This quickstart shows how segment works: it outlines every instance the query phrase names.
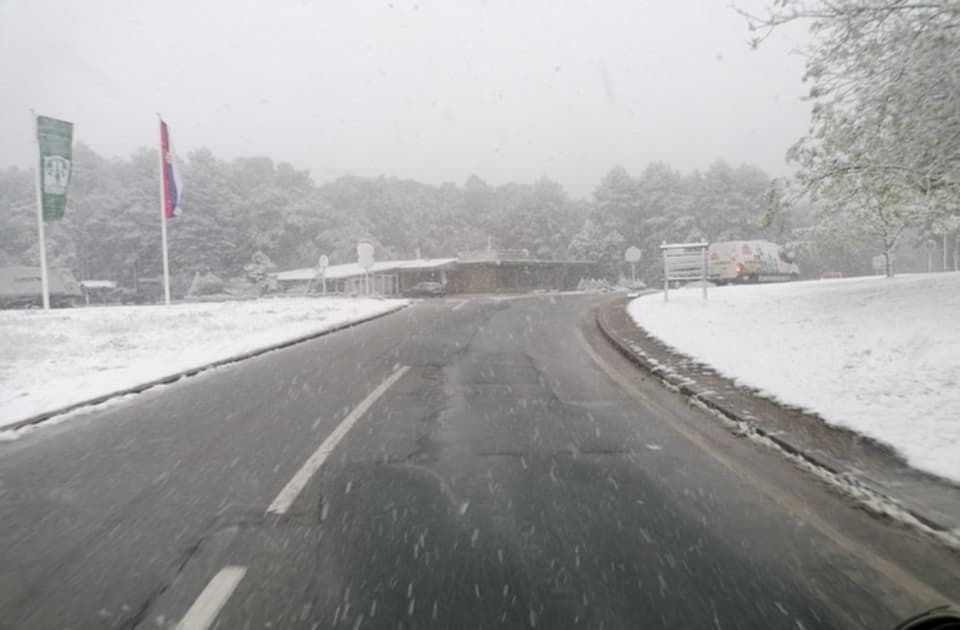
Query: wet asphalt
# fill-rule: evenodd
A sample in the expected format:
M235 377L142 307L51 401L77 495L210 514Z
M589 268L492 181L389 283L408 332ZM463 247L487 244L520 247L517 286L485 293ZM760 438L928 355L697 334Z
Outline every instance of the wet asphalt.
M712 418L618 359L591 327L590 312L605 296L540 296L521 299L426 300L386 318L167 385L0 445L0 628L167 628L179 622L223 567L242 567L243 575L210 623L219 628L883 628L943 596L958 597L957 557L908 530L870 516L762 446L733 436ZM407 371L370 403L281 515L267 510L278 494L351 412L399 368ZM611 368L635 384L632 393L610 377Z

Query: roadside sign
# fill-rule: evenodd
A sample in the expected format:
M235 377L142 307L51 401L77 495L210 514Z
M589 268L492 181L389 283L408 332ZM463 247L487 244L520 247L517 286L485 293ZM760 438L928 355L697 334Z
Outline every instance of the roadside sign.
M664 299L668 299L670 281L681 282L699 281L703 292L703 299L707 300L707 267L708 243L704 242L686 243L675 243L669 244L664 241L660 248L663 254L664 266Z
M325 255L320 255L318 262L318 272L321 278L322 286L322 295L326 296L326 285L325 272L329 264L329 258Z
M635 285L636 281L636 263L642 258L642 250L634 246L630 246L625 252L624 257L631 267L631 285Z
M370 271L374 268L374 243L370 240L359 240L357 246L358 263L365 270L364 279L364 295L371 295Z
M374 267L374 245L372 241L368 240L359 240L357 246L357 250L358 262L363 269L369 272Z

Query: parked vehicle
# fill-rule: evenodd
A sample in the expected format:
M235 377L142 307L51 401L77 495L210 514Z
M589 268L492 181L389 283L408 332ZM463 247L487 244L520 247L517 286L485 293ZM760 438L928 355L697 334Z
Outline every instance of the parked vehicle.
M799 276L799 269L790 251L779 245L768 241L754 240L752 241L733 241L713 243L708 247L708 279L716 284L758 282L773 282L789 280L796 280Z
M443 284L436 282L425 281L416 284L403 293L408 297L439 297L445 295L445 288Z
M20 266L0 267L0 308L29 308L42 306L42 284L40 267ZM72 306L83 296L81 287L69 269L61 268L48 269L49 294L51 306L57 307Z

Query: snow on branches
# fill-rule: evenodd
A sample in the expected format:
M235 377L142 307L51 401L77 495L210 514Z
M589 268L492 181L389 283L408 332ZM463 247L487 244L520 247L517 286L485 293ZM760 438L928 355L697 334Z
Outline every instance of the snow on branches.
M799 166L795 190L815 201L831 224L848 224L851 229L882 225L885 254L891 235L909 228L930 232L960 211L960 0L775 0L762 16L744 13L758 46L776 27L798 20L809 21L812 42L807 51L806 81L811 85L808 97L812 104L810 132L790 149L787 156Z

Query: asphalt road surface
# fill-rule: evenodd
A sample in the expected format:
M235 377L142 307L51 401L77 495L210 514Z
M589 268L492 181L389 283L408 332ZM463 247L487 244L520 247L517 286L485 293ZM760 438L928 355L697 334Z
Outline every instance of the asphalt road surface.
M396 628L886 628L914 611L960 597L959 557L904 528L871 516L770 449L730 433L723 425L627 364L600 339L588 316L603 296L425 301L384 319L180 381L0 445L0 628Z

